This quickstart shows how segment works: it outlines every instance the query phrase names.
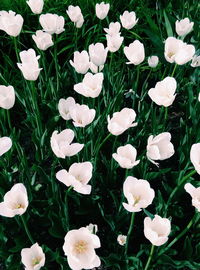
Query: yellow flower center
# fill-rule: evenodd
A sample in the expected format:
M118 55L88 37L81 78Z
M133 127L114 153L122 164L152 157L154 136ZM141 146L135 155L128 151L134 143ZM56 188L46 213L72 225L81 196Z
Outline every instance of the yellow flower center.
M134 196L134 202L133 206L134 206L140 201L141 197L140 196L136 196L135 198Z
M37 257L33 259L32 260L32 266L34 266L40 263L41 258Z
M19 203L15 205L14 208L15 209L25 208L23 207L25 206Z
M84 253L87 249L87 245L88 245L86 241L81 240L77 242L76 242L74 246L74 250L76 254L80 254Z

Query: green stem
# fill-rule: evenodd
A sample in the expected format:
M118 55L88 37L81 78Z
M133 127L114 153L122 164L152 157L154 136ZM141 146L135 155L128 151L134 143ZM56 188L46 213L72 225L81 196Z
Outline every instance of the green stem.
M112 134L110 132L104 139L97 149L96 154L95 152L95 156L99 151L105 142L109 139Z
M164 119L166 123L168 116L168 107L165 107L165 110Z
M127 258L128 247L130 236L133 229L135 216L135 212L132 212L130 224L129 229L127 235L126 243L125 248L125 254Z
M8 109L6 113L7 113L7 115L8 125L10 130L12 130L11 120L10 117L10 113Z
M176 69L177 68L177 64L176 63L172 72L171 77L173 77Z
M20 58L19 57L17 43L17 37L15 37L13 38L15 51L18 63L20 63Z
M169 205L169 204L174 196L176 192L177 192L180 187L181 186L193 175L196 173L196 170L193 170L184 177L183 178L178 184L174 190L172 191L166 204L166 211L167 213L167 209Z
M56 99L59 88L59 68L58 64L57 49L57 40L55 40L54 43L54 59L55 63L56 75L56 94L54 91L53 95L54 93L54 98Z
M155 246L153 245L151 246L150 255L149 256L144 270L147 270L149 267L150 263L152 259Z
M24 226L24 228L29 239L32 244L34 244L34 241L27 226L26 222L22 214L21 216L22 222Z

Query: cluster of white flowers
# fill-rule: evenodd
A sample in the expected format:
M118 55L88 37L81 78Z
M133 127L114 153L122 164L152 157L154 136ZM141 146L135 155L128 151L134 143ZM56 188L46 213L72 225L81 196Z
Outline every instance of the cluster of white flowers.
M86 97L96 98L102 92L104 76L102 71L107 59L108 52L117 52L125 39L121 35L121 25L128 30L133 28L138 22L135 12L124 11L120 18L121 24L117 22L111 22L108 28L103 28L106 33L107 47L102 43L90 44L88 49L81 52L75 51L73 60L69 62L77 73L84 74L83 80L73 86L74 91ZM96 234L97 230L97 225L90 224L89 226L67 232L64 241L63 249L68 261L70 268L74 270L89 269L100 266L100 259L96 254L95 250L101 246L99 238ZM155 194L148 181L143 179L138 179L132 176L128 176L123 185L123 194L127 201L122 204L128 212L139 212L152 204ZM88 184L92 178L93 166L90 160L72 164L68 170L62 169L57 172L55 177L66 186L81 194L90 194L92 186ZM59 113L64 120L72 120L74 127L85 127L93 122L97 110L89 108L86 104L78 104L73 97L59 99L58 108ZM38 30L32 37L38 49L45 50L54 45L52 35L63 33L65 21L64 16L48 13L40 15L39 20L42 30ZM192 60L192 68L200 65L199 56L195 56L195 47L175 37L168 37L165 41L165 48L164 55L167 62L183 65ZM5 195L0 205L0 216L11 217L24 214L29 204L26 188L21 182L13 186ZM77 143L72 143L75 135L74 131L67 128L60 132L55 129L50 140L51 149L56 156L63 159L78 154L83 148L85 144ZM171 133L163 132L156 136L150 135L147 142L146 151L147 158L154 164L158 165L155 161L169 159L175 152L174 147L171 141ZM171 221L156 214L152 220L147 216L144 220L144 236L154 245L159 246L164 244L168 239L171 229ZM171 106L175 99L177 84L175 78L169 76L156 83L155 87L148 90L148 95L157 105L166 107ZM131 108L124 107L119 111L113 113L112 117L107 116L107 129L112 135L119 136L130 128L136 126L136 112ZM31 48L19 54L22 63L16 63L26 80L34 81L38 79L41 69L38 62L40 56L36 56L35 50ZM45 255L39 244L35 243L29 248L24 248L21 252L22 262L27 270L35 269L39 270L45 263ZM12 11L0 11L0 29L4 31L9 35L15 37L20 34L23 24L23 17ZM121 168L131 169L141 163L137 158L137 149L129 143L118 148L112 155ZM124 47L124 53L128 60L127 64L140 65L145 59L145 53L144 44L137 40ZM7 110L13 107L15 102L15 94L13 86L0 85L0 107ZM70 19L78 29L83 26L84 20L80 7L70 5L66 11ZM200 212L200 187L196 188L188 182L184 188L192 196L192 205ZM192 31L193 23L186 18L180 21L176 21L176 31L179 36L185 36ZM200 175L200 142L191 146L190 158L196 170ZM103 2L95 6L96 15L101 21L106 17L111 6ZM43 0L30 0L26 2L33 13L38 14L42 12L44 4ZM12 140L8 137L0 137L0 157L12 148ZM157 56L150 56L147 61L150 67L155 68L158 64L159 60ZM117 239L120 245L126 245L126 235L119 235ZM88 72L89 68L92 73Z

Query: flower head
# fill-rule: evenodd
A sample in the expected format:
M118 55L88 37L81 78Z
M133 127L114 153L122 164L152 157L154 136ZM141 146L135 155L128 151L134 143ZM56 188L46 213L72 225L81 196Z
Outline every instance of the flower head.
M127 236L125 235L118 235L117 240L118 243L122 246L124 246L126 244Z
M137 125L137 123L134 123L136 116L136 114L134 110L129 108L123 108L120 112L116 112L114 113L112 119L108 114L108 124L107 129L108 127L109 132L116 136L121 134L129 128Z
M84 127L89 124L94 120L96 112L94 109L88 109L90 108L86 105L81 105L77 103L73 106L70 106L69 109L69 113L73 121L74 126L79 127Z
M59 34L63 32L64 30L64 18L63 16L59 16L56 14L46 13L48 14L44 14L40 15L39 20L40 23L43 28L44 31L50 34Z
M155 215L154 219L152 220L148 217L147 216L144 220L144 234L147 239L154 245L156 246L160 246L164 244L168 239L168 237L171 231L171 223L169 219L160 217L161 216Z
M10 191L9 191L4 195L4 199L3 202L0 203L0 215L7 217L13 217L16 215L22 215L26 210L28 206L28 200L27 193L26 189L24 185L20 183L18 183L13 186Z
M50 47L53 46L54 43L53 43L51 34L45 32L41 30L37 30L35 35L32 35L32 37L37 46L40 50L46 50Z
M105 17L106 19L106 17L108 13L110 8L110 4L109 3L105 4L104 2L99 3L101 4L97 3L95 7L96 15L99 19L103 20Z
M198 174L200 174L200 143L195 143L197 144L193 144L190 151L190 159Z
M12 146L12 140L8 137L1 137L0 140L0 156L1 156L5 153L9 151Z
M166 78L159 82L157 82L155 88L151 88L148 92L148 94L153 101L158 105L166 107L171 106L175 98L176 94L175 93L177 87L177 83L175 79L172 77L166 77Z
M13 107L15 102L15 92L13 86L8 86L0 85L0 107L4 109L9 109Z
M100 247L101 246L99 238L97 235L91 233L87 228L83 227L77 230L72 230L67 233L65 237L64 242L63 248L64 252L67 257L68 263L71 269L75 270L86 269L91 269L95 267L99 267L101 263L99 258L96 254L95 249Z
M93 167L91 162L83 162L81 163L75 163L71 165L68 172L65 170L64 169L57 172L56 177L56 178L67 186L71 186L75 189L74 190L82 194L90 194L91 192L91 185L88 185L88 183L92 177L92 171Z
M22 262L26 268L28 270L38 270L42 267L44 266L45 262L45 255L42 249L38 244L39 243L34 243L30 248L26 248L22 249L21 254Z
M147 207L151 204L155 196L155 192L154 191L150 186L149 182L147 180L139 179L130 176L126 178L126 179L123 186L123 191L124 195L128 202L129 203L123 203L124 208L128 211L131 212L138 212Z
M31 10L34 14L40 14L42 11L44 3L44 0L28 0L30 1L26 1L26 2L29 6Z
M15 37L19 35L21 31L23 23L24 20L22 16L12 11L6 12L8 11L0 11L0 30L6 31L5 32L9 35Z
M74 138L74 134L73 130L69 129L66 129L59 133L57 132L59 131L54 131L51 137L51 139L50 141L52 150L56 156L60 158L64 158L67 156L71 156L75 155L80 151L81 151L85 144L73 143L72 142Z
M185 18L179 21L177 20L175 24L176 28L176 33L180 36L184 36L191 32L193 28L194 22L190 22L189 18Z
M127 64L131 64L138 65L144 61L145 55L144 46L139 40L135 40L135 41L128 46L129 47L125 46L124 48L124 52L126 56L130 62L127 62Z
M105 64L107 56L108 49L103 47L105 46L101 43L97 43L95 44L91 44L89 47L89 53L90 59L94 65L95 64L97 66L101 66Z
M74 23L78 29L79 28L82 27L84 20L81 10L79 6L74 6L70 5L68 8L68 10L66 10L66 12L68 15L71 21L74 22Z
M148 65L153 68L155 68L158 64L159 60L158 56L154 56L154 55L150 57L148 57Z
M186 183L184 187L186 191L187 192L188 192L192 198L192 204L198 211L199 213L200 211L200 187L196 188L192 185L193 184L188 183L187 184Z
M88 70L90 66L89 56L87 51L83 50L85 51L80 52L76 51L75 53L74 51L74 57L73 61L71 60L70 59L70 64L75 68L76 72L83 74L85 74Z
M120 19L121 23L124 28L129 30L130 29L131 29L137 24L138 20L137 18L136 20L136 15L134 11L130 12L126 11L124 11L123 15L120 15Z
M60 99L58 105L58 109L60 114L62 118L66 120L70 120L71 118L69 110L71 106L72 108L76 103L73 97L69 97L66 99Z

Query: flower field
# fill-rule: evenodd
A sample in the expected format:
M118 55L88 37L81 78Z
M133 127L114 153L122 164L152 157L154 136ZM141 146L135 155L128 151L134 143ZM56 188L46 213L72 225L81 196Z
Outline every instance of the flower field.
M148 1L140 0L120 1L108 0L104 2L93 0L0 0L0 7L0 225L0 270L52 270L79 270L83 269L104 270L170 270L177 269L190 270L200 270L200 186L199 182L200 168L200 21L198 1L190 0Z

